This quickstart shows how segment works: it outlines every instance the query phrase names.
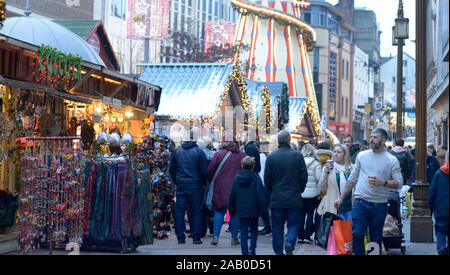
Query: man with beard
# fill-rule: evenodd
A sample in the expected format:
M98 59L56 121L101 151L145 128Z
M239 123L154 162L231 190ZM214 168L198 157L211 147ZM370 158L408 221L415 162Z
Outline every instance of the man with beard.
M383 235L383 228L388 208L388 198L390 190L401 188L403 181L400 164L397 158L385 150L385 143L387 139L387 133L384 129L376 128L371 132L370 141L371 150L361 152L357 155L355 166L346 184L343 192L335 202L335 207L338 209L344 197L355 187L352 211L353 251L355 255L365 255L364 238L367 233L367 227L369 227L369 233L370 241L378 244L380 253Z

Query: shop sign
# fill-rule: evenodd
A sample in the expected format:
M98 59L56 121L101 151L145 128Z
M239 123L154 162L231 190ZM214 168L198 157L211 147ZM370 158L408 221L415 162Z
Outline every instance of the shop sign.
M104 96L103 99L103 103L107 105L113 104L112 103L112 98Z
M147 107L146 110L147 113L150 114L154 113L154 108L152 107Z
M329 121L328 123L328 127L332 132L336 133L337 131L337 125L335 124L338 124L334 121Z
M121 107L121 100L113 98L112 101L113 105L120 107Z

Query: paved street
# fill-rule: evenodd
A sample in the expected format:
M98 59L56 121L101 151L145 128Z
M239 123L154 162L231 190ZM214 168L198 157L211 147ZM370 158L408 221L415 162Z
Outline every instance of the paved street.
M197 245L192 244L192 239L187 238L185 244L178 244L173 228L168 239L160 240L155 240L153 245L147 245L138 247L136 253L129 253L132 255L240 255L240 246L231 246L231 233L226 232L227 225L224 225L219 239L219 243L216 247L210 244L212 237L208 236L203 239L203 244ZM404 222L404 229L406 245L406 255L436 255L436 243L410 243L410 236L409 231L411 218ZM318 246L311 244L297 244L293 255L326 255L326 251ZM272 247L271 236L259 236L257 249L256 251L257 255L274 255ZM119 253L103 252L81 251L80 255L116 255ZM48 250L44 249L31 252L32 255L48 255ZM399 249L388 250L387 255L402 255ZM54 255L61 255L69 253L63 250L54 250ZM12 252L7 255L13 255L18 253Z

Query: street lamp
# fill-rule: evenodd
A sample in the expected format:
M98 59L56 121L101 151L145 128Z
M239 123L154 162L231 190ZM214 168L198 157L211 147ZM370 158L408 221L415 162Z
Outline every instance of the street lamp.
M409 18L404 18L403 5L402 0L399 0L398 15L395 21L395 25L393 28L393 34L392 43L398 47L397 64L397 127L397 131L396 138L403 138L403 122L402 124L403 116L403 67L403 51L404 39L409 39Z

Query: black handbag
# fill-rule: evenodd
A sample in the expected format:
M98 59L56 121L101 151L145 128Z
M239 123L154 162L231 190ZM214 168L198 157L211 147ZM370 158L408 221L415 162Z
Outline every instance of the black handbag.
M327 248L328 237L330 228L331 227L334 220L339 220L340 218L336 215L332 213L328 212L325 213L325 214L321 216L319 225L316 232L317 238L317 244L321 247L325 249Z

